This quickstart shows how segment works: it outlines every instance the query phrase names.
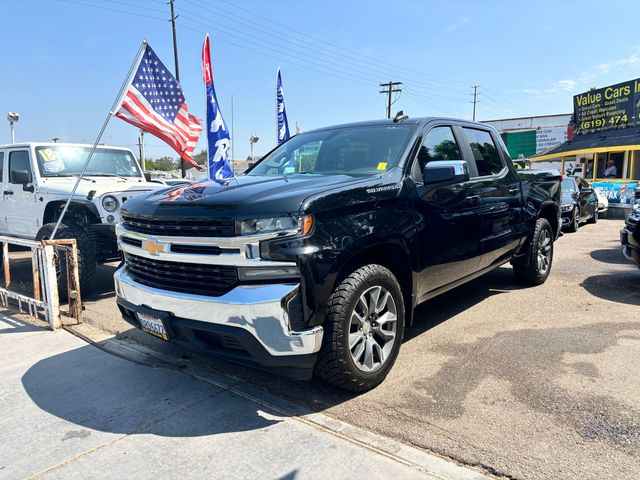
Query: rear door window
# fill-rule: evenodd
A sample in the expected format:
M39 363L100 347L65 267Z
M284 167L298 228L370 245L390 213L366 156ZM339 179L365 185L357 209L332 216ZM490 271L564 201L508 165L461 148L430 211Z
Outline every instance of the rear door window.
M466 127L462 127L469 143L478 172L478 177L498 175L506 166L492 137L488 131Z

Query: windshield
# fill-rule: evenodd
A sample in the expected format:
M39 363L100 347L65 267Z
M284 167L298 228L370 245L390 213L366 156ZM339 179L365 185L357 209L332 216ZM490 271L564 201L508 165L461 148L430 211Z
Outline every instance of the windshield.
M398 162L401 153L405 147L413 127L406 125L377 125L331 129L297 135L264 158L246 174L250 176L304 174L333 174L366 175L381 173L390 169Z
M565 193L574 193L576 190L576 183L574 179L570 178L566 178L562 180L562 192Z
M36 155L41 175L45 177L72 176L79 175L92 147L61 146L36 147ZM103 148L97 148L85 173L86 176L108 176L131 177L141 177L140 170L134 157L130 152L123 150Z

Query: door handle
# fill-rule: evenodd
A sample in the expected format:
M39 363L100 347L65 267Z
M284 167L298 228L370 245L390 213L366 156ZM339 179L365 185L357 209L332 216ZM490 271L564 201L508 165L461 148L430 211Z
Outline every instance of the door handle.
M478 203L480 199L480 196L478 195L468 195L470 196L466 196L464 200L464 203L468 205L474 205Z
M508 191L509 194L515 194L519 192L520 191L519 188L510 188Z
M3 193L5 195L12 195L15 193L12 191L5 190Z

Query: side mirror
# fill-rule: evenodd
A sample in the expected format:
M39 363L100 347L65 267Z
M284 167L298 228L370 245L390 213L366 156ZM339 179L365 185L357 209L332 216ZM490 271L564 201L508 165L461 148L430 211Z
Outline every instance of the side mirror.
M26 170L11 170L10 175L10 183L17 184L23 184L23 190L33 192L34 190L33 185L29 185L32 181L32 177L30 172Z
M445 161L432 161L426 164L423 179L425 185L446 185L465 182L469 180L468 166L466 161L454 160L456 161L449 160Z
M147 182L150 182L151 180L151 174L152 173L144 171L146 172L143 172L144 177Z

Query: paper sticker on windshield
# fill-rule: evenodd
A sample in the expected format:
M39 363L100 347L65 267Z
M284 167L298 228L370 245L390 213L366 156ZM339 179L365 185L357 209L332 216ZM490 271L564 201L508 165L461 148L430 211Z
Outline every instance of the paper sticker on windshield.
M387 163L385 162L380 162L379 164L378 162L377 170L382 171L386 170L387 166Z
M43 161L42 165L43 169L46 173L57 173L63 171L65 168L63 161L59 158L55 151L51 149L42 149L37 151Z

